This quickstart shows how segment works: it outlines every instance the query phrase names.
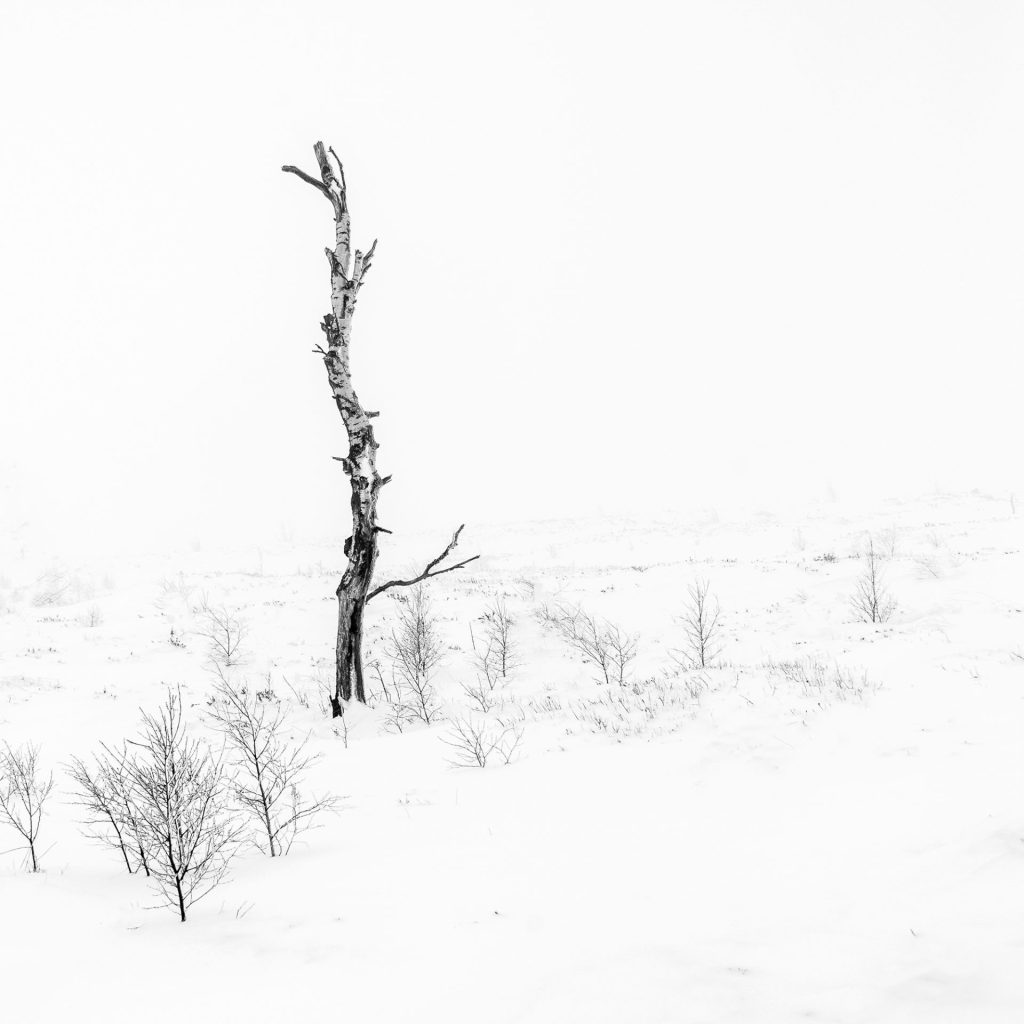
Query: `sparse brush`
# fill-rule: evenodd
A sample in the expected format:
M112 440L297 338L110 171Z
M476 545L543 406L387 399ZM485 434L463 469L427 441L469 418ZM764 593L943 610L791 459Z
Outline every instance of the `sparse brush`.
M33 873L39 872L42 853L39 848L39 837L46 804L54 785L52 773L44 774L39 763L40 748L32 743L17 747L5 746L0 753L0 822L9 826L24 840L25 845L17 848L26 851L26 862Z
M506 765L511 762L523 739L525 727L523 717L491 719L483 716L466 715L457 717L450 721L447 733L441 740L455 752L449 762L457 767L473 767L484 768L492 758L497 757Z
M192 597L196 589L195 585L187 582L184 573L180 572L174 576L164 578L160 581L159 588L160 592L158 603L162 603L171 599L178 599L187 607L191 606Z
M777 662L771 661L766 663L764 667L770 677L780 678L796 689L801 695L814 698L820 702L843 701L861 699L875 688L865 671L854 671L841 666L835 662L829 663L816 656L808 656L798 659Z
M941 579L944 574L944 569L942 564L938 555L923 554L915 557L914 562L916 569L916 575L918 579L926 580L931 579Z
M544 605L539 614L542 622L552 629L598 673L598 681L608 685L614 683L620 686L627 686L631 673L631 664L637 655L638 637L625 633L618 625L597 619L594 615L584 612L580 606L570 607L559 605L552 607Z
M549 693L539 698L533 699L529 699L526 706L532 716L536 718L557 714L563 711L564 709L561 699L557 696Z
M576 720L589 732L602 733L619 739L644 734L653 729L671 728L682 719L682 715L691 709L707 685L703 677L685 678L682 683L678 677L665 676L644 680L623 688L608 688L595 698L585 698L570 703L570 710Z
M307 710L315 710L322 717L331 717L332 711L330 700L330 688L323 665L318 663L310 676L305 677L306 682L293 684L284 676L284 682L292 695L294 703Z

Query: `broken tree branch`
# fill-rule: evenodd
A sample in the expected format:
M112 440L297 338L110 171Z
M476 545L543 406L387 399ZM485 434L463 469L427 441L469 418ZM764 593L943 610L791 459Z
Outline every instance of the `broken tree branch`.
M282 171L295 174L304 181L318 189L321 192L333 203L333 198L327 186L322 182L298 168L291 165L283 165Z
M356 282L357 288L361 287L366 274L370 269L378 240L375 239L368 251L364 253L359 250L356 251L353 272L353 280Z
M338 167L338 178L342 192L346 192L346 186L343 165L340 159L335 152L332 147L329 147L329 152L334 158Z
M459 537L464 528L465 524L461 524L457 529L448 545L441 554L428 563L423 572L413 578L406 580L392 580L378 587L370 592L367 597L368 601L391 588L412 586L426 579L462 568L479 558L479 555L475 555L458 563L439 569L435 568L448 557L457 545Z

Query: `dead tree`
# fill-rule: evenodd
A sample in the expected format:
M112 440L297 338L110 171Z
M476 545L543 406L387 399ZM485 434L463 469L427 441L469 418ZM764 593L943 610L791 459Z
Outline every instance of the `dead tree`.
M347 432L349 447L346 457L335 457L351 480L352 532L343 546L348 562L336 592L339 604L336 652L336 684L331 706L334 718L342 714L342 702L354 697L365 704L362 646L364 609L368 600L394 586L407 586L434 575L463 567L478 555L445 568L436 568L455 549L462 526L457 529L447 548L416 579L391 582L371 590L378 549L378 534L390 532L377 523L377 502L380 489L392 478L379 476L376 465L377 444L371 420L379 413L365 410L356 394L350 374L350 349L352 322L358 295L373 261L377 240L365 252L351 249L350 219L343 166L334 151L318 141L313 147L320 171L319 179L289 164L281 169L297 176L320 191L331 204L335 223L335 247L325 249L330 268L331 310L320 323L327 343L313 350L323 358L331 391Z

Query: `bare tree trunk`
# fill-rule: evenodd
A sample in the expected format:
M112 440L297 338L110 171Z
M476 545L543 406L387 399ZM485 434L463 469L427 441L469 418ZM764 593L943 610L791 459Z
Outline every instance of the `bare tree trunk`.
M376 502L383 482L376 469L376 443L369 413L362 406L352 384L349 364L352 323L358 294L372 261L376 240L366 253L356 250L353 257L350 241L350 220L342 165L332 150L337 170L332 164L322 142L317 142L314 148L320 172L320 181L291 166L283 167L319 189L331 201L335 223L335 248L325 250L330 266L331 290L331 312L324 317L321 326L326 338L326 348L317 348L323 359L332 393L349 438L348 456L339 459L351 482L352 533L344 545L348 563L337 590L339 609L336 656L336 685L331 707L335 718L342 713L341 701L351 700L354 688L356 700L365 701L361 660L361 643L363 612L377 557Z
M344 545L348 563L337 589L339 608L336 653L336 688L331 701L334 718L342 715L342 702L353 698L365 703L362 657L362 635L365 604L370 598L392 586L404 586L413 581L394 581L370 591L377 556L379 532L388 532L376 522L378 492L391 476L381 478L376 469L377 444L370 419L379 414L364 410L352 384L349 363L352 322L359 291L372 262L377 240L365 253L357 249L353 254L350 243L350 223L343 166L332 148L328 152L321 141L313 146L320 172L320 181L292 165L281 168L319 189L333 205L335 225L335 247L325 249L330 266L331 288L331 312L324 317L321 326L326 338L326 349L317 347L326 368L330 387L348 435L349 449L346 457L336 457L351 480L352 533ZM455 546L461 527L441 557L429 564L420 579L463 566L473 558L439 571L434 568Z

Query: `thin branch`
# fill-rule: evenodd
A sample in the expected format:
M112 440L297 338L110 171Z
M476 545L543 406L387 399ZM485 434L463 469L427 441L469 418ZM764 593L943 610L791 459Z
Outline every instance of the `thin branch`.
M428 578L462 568L481 556L475 555L459 563L440 569L435 568L448 557L457 545L459 537L466 524L461 524L455 532L450 542L441 554L432 560L418 576L407 580L393 580L386 583L370 592L367 598L369 600L394 587L405 587L412 586Z
M374 239L373 243L366 253L356 252L356 264L353 271L353 278L357 283L361 287L366 274L370 269L378 240Z
M333 147L329 147L329 152L334 158L338 166L338 179L340 182L340 186L343 193L346 191L346 184L342 162L333 149Z

